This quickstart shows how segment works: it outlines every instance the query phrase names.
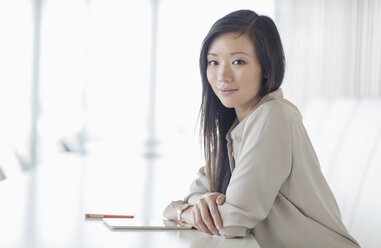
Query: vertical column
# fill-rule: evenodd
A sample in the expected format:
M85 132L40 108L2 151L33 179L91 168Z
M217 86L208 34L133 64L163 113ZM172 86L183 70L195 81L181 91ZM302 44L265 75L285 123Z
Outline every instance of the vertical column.
M32 4L33 12L33 60L32 67L33 65L32 76L31 99L31 112L30 147L30 159L28 164L23 166L30 167L34 167L37 162L37 157L38 135L37 125L39 114L39 85L40 45L40 37L41 15L41 10L42 0L33 0L33 6ZM27 167L23 169L28 169Z
M157 146L157 141L155 132L155 128L156 122L155 116L156 108L155 110L156 94L156 70L157 66L156 62L157 48L157 32L158 14L159 0L151 0L151 52L150 75L150 87L148 116L147 120L148 130L148 139L146 143L146 147L147 149L145 153L146 161L145 179L142 200L141 216L144 216L144 218L152 218L152 211L154 208L154 198L153 191L155 170L154 163L157 156L156 148Z
M156 151L157 142L155 130L156 122L155 114L156 110L155 106L156 100L156 72L157 64L156 66L157 58L157 34L158 12L159 0L151 0L151 19L152 17L151 26L151 55L150 70L149 105L147 122L148 132L148 139L146 143L147 151L146 149L145 156L148 158L154 158L157 156Z

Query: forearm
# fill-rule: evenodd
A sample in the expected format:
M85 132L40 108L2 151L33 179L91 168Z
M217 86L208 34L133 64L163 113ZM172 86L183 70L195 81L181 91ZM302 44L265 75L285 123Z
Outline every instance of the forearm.
M235 226L237 227L226 227L219 230L220 235L221 235L225 238L229 238L227 239L238 237L245 237L248 233L248 229L241 227ZM192 217L191 211L194 206L193 205L183 212L181 216L184 221L189 225L196 228Z
M195 204L183 201L175 201L170 203L167 207L164 212L164 217L173 220L179 221L179 218L188 225L195 227L199 230L211 235L219 235L218 229L222 229L222 224L220 214L217 206L223 204L225 200L225 196L223 194L216 192L206 194L198 195L196 197L200 197ZM181 216L178 216L178 213L181 213Z

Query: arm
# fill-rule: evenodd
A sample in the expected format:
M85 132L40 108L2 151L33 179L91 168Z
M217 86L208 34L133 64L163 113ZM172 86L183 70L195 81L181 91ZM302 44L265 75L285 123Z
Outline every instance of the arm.
M210 192L209 182L205 172L205 167L202 167L198 172L198 176L192 183L189 194L184 199L184 201L174 201L169 204L164 211L164 217L174 220L177 220L177 208L183 204L190 203L192 206L182 213L182 219L187 223L202 231L211 235L213 234L218 235L218 230L222 225L220 216L218 210L217 205L222 205L225 199L225 195L215 192Z
M291 140L289 132L289 124L286 120L281 109L275 108L269 109L262 109L260 113L252 116L248 119L243 132L240 151L237 157L236 163L236 167L232 174L231 179L226 192L226 200L224 205L218 207L223 223L223 227L219 233L228 238L245 236L250 229L254 228L256 224L265 219L270 211L282 185L290 174L291 170Z
M183 201L179 200L180 201L174 201L169 204L164 211L163 216L169 219L176 220L177 218L177 208L182 204L188 203L192 205L196 204L197 201L204 196L205 193L209 193L210 192L210 188L208 179L206 175L206 168L205 166L200 168L197 174L197 178L192 182L190 189L190 193L185 197ZM187 221L188 224L192 224L193 227L193 225L194 224L189 221Z
M205 193L209 193L211 191L208 178L207 179L206 172L206 166L202 166L199 170L197 174L197 178L193 181L190 188L190 192L184 199L184 201L189 203L190 204L194 205Z
M181 219L186 223L196 228L201 231L206 233L210 235L218 235L219 233L217 229L221 229L222 225L221 219L216 205L221 205L224 203L225 197L223 194L216 192L206 194L201 198L197 202L195 205L190 205L181 215ZM183 205L187 203L183 201L172 201L167 207L164 212L164 216L169 219L177 220L177 209Z

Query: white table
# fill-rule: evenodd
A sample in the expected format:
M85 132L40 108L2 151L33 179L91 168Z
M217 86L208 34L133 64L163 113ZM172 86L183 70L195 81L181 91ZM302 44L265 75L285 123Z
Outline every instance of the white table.
M85 220L84 213L90 211L102 211L113 206L114 211L124 212L133 211L137 217L157 217L161 215L163 204L153 204L162 201L155 201L153 196L161 194L159 189L148 189L143 179L152 180L152 178L146 178L148 170L152 164L137 160L134 173L131 177L120 176L124 173L116 173L111 165L109 170L105 171L107 160L89 157L85 160L79 156L67 155L61 155L47 159L36 169L13 178L8 178L0 183L0 247L10 248L15 247L41 248L48 247L92 247L143 247L174 247L178 248L185 247L233 247L237 248L242 247L259 248L258 244L253 236L245 238L228 240L212 237L195 230L167 231L130 231L125 230L115 231L110 229L100 220Z

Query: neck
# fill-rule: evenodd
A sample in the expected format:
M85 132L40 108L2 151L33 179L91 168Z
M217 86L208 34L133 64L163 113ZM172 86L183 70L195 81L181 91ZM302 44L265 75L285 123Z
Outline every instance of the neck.
M255 101L248 106L244 106L236 107L235 110L238 121L239 122L240 122L249 115L249 114L255 107L261 99L261 97L257 97Z

